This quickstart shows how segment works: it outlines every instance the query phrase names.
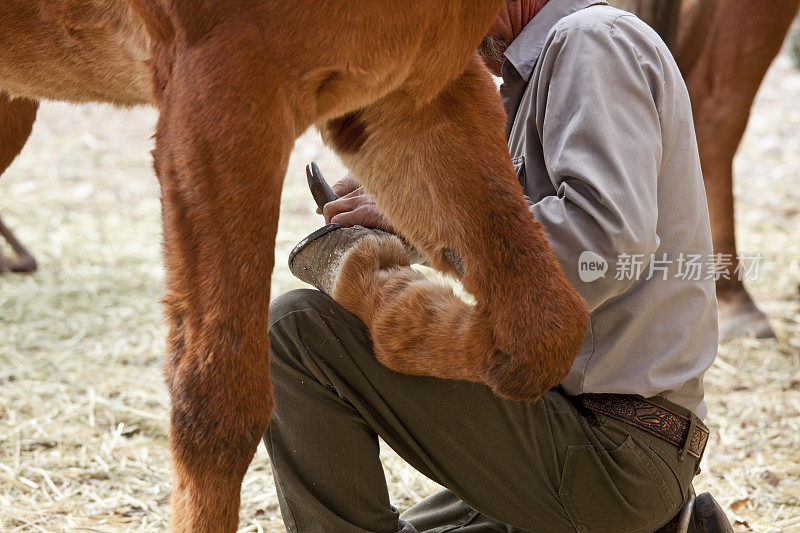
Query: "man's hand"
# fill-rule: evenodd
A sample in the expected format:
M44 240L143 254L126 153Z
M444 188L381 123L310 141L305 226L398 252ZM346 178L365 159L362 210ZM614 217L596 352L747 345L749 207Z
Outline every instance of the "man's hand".
M359 225L366 227L380 229L392 233L397 233L395 229L378 208L373 197L366 192L351 175L348 175L330 187L341 198L327 203L322 211L326 223L337 223L344 227Z

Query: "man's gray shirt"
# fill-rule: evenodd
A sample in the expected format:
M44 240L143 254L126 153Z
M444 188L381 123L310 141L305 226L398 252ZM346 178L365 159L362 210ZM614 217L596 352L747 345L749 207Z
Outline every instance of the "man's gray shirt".
M507 133L510 152L535 219L543 225L568 279L587 301L592 314L580 352L562 386L567 394L616 393L662 396L705 417L702 375L713 362L717 349L717 311L710 226L688 93L675 61L656 32L631 14L591 0L550 0L506 50L501 91L509 118Z

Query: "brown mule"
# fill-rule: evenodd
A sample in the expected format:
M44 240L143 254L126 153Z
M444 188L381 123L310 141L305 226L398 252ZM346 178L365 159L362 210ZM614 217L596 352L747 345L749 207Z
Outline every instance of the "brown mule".
M477 302L468 308L427 284L374 284L384 271L361 279L371 296L360 304L363 313L378 317L372 335L383 347L384 360L395 369L461 378L440 369L444 362L506 397L533 400L564 376L579 348L587 318L585 304L565 278L540 228L528 211L507 152L503 130L505 115L492 79L474 52L503 0L414 0L399 8L393 0L371 2L216 0L188 3L175 0L3 0L0 41L0 93L34 102L46 98L75 102L104 101L120 105L153 104L159 109L154 165L161 185L166 276L165 306L169 329L166 375L172 402L170 434L175 480L172 498L172 528L177 531L235 531L241 480L270 418L272 400L268 361L267 312L282 181L295 137L314 124L367 188L396 227L441 270L452 270L442 250L451 249L465 260L464 285ZM416 361L401 344L411 338L424 340L441 361ZM465 353L453 354L450 327L459 327ZM431 327L432 308L440 321Z

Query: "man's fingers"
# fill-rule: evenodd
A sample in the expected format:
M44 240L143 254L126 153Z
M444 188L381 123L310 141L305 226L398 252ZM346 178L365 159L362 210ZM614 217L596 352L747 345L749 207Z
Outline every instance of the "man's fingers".
M347 198L355 196L360 196L364 194L363 189L354 177L350 173L332 185L331 188L336 195L340 198ZM316 212L318 214L324 214L326 212L317 207ZM329 218L326 214L325 218L327 223L329 223ZM326 205L328 205L339 200L333 200Z
M339 224L345 227L349 227L355 225L359 225L370 228L377 228L395 234L395 230L382 213L371 203L365 203L350 211L343 212L333 217L331 221Z
M321 213L324 215L326 223L331 223L333 218L341 213L354 210L364 199L363 196L352 196L339 199L326 203Z
M360 225L366 227L377 227L382 217L373 206L367 205L358 205L355 209L340 213L331 218L331 222L339 223L341 225L347 227L354 225Z
M326 204L322 211L326 223L337 223L345 227L356 225L382 229L394 234L395 230L375 204L372 197L364 193L363 188L359 188L345 196Z
M338 214L331 218L331 222L339 224L344 227L349 227L355 225L364 225L363 221L362 221L358 210L354 211L348 211Z

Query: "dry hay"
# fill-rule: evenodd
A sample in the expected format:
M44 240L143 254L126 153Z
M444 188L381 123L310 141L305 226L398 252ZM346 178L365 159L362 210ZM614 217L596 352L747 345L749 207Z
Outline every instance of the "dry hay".
M146 108L123 112L100 106L78 108L51 103L42 107L33 138L0 186L0 211L36 253L42 267L34 276L0 276L0 531L161 531L165 528L170 478L166 431L167 398L160 369L165 333L159 307L163 278L159 254L158 193L148 154L155 114ZM800 107L800 73L791 70L785 57L774 66L754 110L753 119L736 164L740 249L764 254L761 278L749 286L773 321L779 341L742 340L723 347L706 380L713 435L696 488L712 491L744 531L800 531L800 314L797 303L800 278ZM287 252L299 238L320 225L304 183L302 165L315 158L330 178L342 174L339 165L311 133L298 140L284 191L273 294L299 286L285 266ZM241 522L244 531L283 531L266 453L261 445L244 483ZM382 453L394 504L403 509L430 493L436 485L419 475L384 447Z

